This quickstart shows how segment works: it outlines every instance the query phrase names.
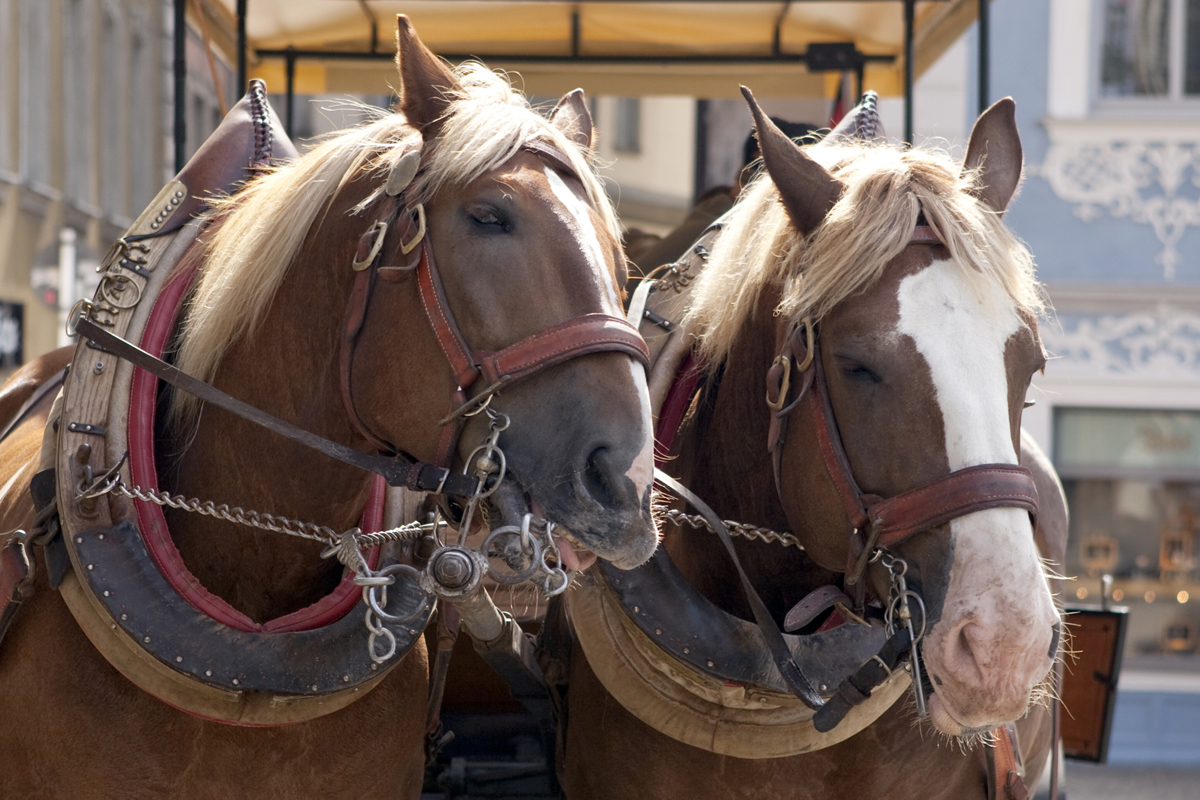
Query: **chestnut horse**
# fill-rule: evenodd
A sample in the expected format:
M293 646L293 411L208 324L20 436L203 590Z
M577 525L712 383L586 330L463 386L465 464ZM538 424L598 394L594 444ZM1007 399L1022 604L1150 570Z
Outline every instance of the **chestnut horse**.
M416 215L401 215L400 234L378 235L367 267L378 272L356 342L352 403L342 397L339 361L347 312L363 260L361 241L400 188L405 203L424 202L428 226L422 250L437 254L445 305L455 315L466 352L489 354L571 320L620 317L625 268L612 209L590 164L592 124L579 92L566 96L549 121L536 113L505 79L474 64L451 71L423 45L404 16L399 19L400 110L327 140L294 161L268 170L218 207L215 220L201 239L197 283L177 331L177 366L261 410L353 450L372 454L379 439L423 462L437 462L444 417L463 400L465 380L428 319L407 245L415 234ZM182 713L131 683L93 647L60 594L48 586L41 549L34 551L37 579L0 649L0 796L25 798L416 797L423 778L428 676L422 640L373 688L340 710L289 726L233 726ZM648 558L658 542L649 507L652 468L652 435L644 366L625 347L584 354L486 392L511 423L497 442L507 459L507 476L490 501L490 520L518 524L528 510L555 523L563 565L584 566L597 556L630 568ZM161 392L155 431L159 483L170 492L318 523L339 532L354 528L368 498L372 475L309 450L211 404L190 406L181 394ZM320 544L169 509L170 535L195 583L255 624L313 605L342 580L342 565L320 557ZM53 392L31 408L0 446L5 479L0 514L5 531L34 524L29 492ZM0 400L8 418L69 355L62 350L26 367L8 383ZM488 432L488 414L470 417L450 458L457 469ZM68 377L93 371L86 362Z
M706 371L663 466L724 518L793 535L800 547L739 537L735 548L751 581L777 622L818 586L843 584L854 527L834 469L822 454L820 396L826 395L849 465L849 482L868 494L888 499L975 465L1023 465L1031 469L1042 503L1036 531L1025 508L991 507L939 523L893 545L866 566L867 597L889 598L888 557L908 563L907 586L922 597L926 616L919 654L928 679L928 717L919 721L914 701L885 702L856 735L805 741L780 756L766 754L770 730L752 745L734 729L780 707L780 697L716 679L709 697L714 721L688 745L678 733L693 708L675 685L692 684L679 656L644 656L669 678L641 695L600 678L603 654L576 644L570 652L560 770L570 800L639 798L988 798L984 752L990 730L1016 719L1028 782L1042 773L1052 741L1046 686L1057 655L1059 615L1040 557L1062 564L1066 533L1066 503L1048 460L1021 436L1020 421L1030 377L1046 364L1035 321L1043 306L1029 254L1003 225L1002 216L1019 183L1022 159L1011 99L997 103L977 121L963 165L937 153L850 140L798 147L765 118L748 93L767 171L748 189L692 264L707 257L682 322ZM725 613L754 620L731 560L714 532L669 527L663 545L687 582ZM664 625L644 631L642 653L673 634ZM577 631L583 610L577 593L568 596ZM790 365L790 390L775 367ZM603 585L627 579L608 569ZM765 444L778 442L778 466ZM628 711L614 695L635 698ZM648 610L625 606L632 617Z

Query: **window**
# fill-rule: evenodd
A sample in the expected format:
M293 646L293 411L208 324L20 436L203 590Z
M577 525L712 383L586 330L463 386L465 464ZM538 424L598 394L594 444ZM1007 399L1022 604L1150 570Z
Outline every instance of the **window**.
M50 77L49 4L39 0L21 0L19 30L20 65L19 85L20 131L19 135L20 171L27 180L45 185L50 183Z
M100 27L100 44L101 93L99 106L100 184L100 204L106 214L122 216L129 213L126 202L126 143L124 139L124 119L126 115L127 103L125 95L126 79L124 72L124 60L127 49L118 8L110 8L106 5L101 14Z
M11 75L12 71L11 56L14 52L10 22L11 12L10 0L0 0L0 171L7 171L12 169L11 145L13 138L11 127L13 121L16 117L15 106L11 98Z
M1200 97L1200 0L1103 0L1099 95L1103 98L1153 98L1172 100L1192 96Z
M93 77L91 46L91 6L83 0L68 0L64 7L64 135L66 150L65 189L69 199L78 203L90 203L91 165L91 88Z
M640 139L640 113L641 107L639 98L617 98L614 119L615 126L613 147L616 151L635 154L641 152Z

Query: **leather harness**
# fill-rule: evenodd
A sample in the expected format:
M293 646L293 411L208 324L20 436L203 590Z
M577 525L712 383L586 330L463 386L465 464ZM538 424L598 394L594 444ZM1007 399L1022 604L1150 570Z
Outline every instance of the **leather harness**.
M449 468L464 420L487 404L495 393L557 364L585 355L609 351L624 353L648 368L650 352L636 327L623 318L599 313L585 314L531 334L497 351L474 349L467 343L448 303L432 246L425 235L423 206L402 207L403 189L383 202L379 219L362 237L355 265L358 270L347 310L340 364L342 394L347 413L356 428L382 452L398 453L399 449L371 431L357 410L353 398L353 361L358 337L365 323L384 250L382 243L391 228L401 227L401 243L417 217L421 227L401 248L404 254L419 246L417 265L399 269L415 269L421 307L457 382L450 399L450 412L441 422L443 429L437 457L438 466ZM549 145L533 141L522 148L551 161L555 167L576 175L567 157ZM472 390L482 381L482 387L472 394Z

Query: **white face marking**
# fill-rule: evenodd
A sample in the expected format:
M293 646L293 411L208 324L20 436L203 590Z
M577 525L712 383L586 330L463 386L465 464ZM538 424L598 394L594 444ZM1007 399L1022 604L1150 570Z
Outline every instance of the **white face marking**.
M996 508L973 513L950 522L954 553L941 619L932 627L925 651L931 668L947 683L936 695L938 702L980 714L982 720L1002 706L1023 710L1030 686L1044 675L1050 664L1046 653L1056 614L1040 565L1027 513L1017 508ZM951 471L986 463L1019 463L1011 436L1005 351L1008 340L1022 326L1011 299L1002 292L978 293L962 269L952 261L938 261L901 282L898 294L900 313L897 331L911 337L930 369L944 423L948 463ZM955 647L966 624L971 626L971 648Z
M626 475L634 484L640 499L653 481L654 459L654 448L653 421L648 393L646 373L641 364L630 360L629 367L632 373L634 384L641 402L642 429L646 433L642 450L638 453Z
M1007 369L1004 361L1006 342L1022 325L1011 299L998 292L978 293L960 267L951 261L938 261L902 281L899 289L900 319L897 330L911 337L929 366L944 422L949 469L954 470L985 463L1017 463L1009 422Z
M578 197L556 172L547 166L543 166L543 170L547 177L553 192L567 210L569 216L563 218L574 234L585 257L591 266L598 286L609 306L607 312L616 316L623 316L620 300L613 280L607 267L599 237L592 220L592 211L588 204Z

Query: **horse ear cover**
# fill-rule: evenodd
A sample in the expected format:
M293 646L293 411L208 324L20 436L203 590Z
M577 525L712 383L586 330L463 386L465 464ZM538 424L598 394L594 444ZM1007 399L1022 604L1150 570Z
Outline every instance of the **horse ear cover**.
M426 139L436 135L454 95L461 87L450 68L421 42L407 16L401 13L397 17L397 51L396 60L401 84L400 109L409 123L420 130Z
M964 172L976 171L975 184L971 192L995 211L1003 214L1015 193L1020 182L1023 163L1023 151L1015 119L1015 103L1010 96L998 101L980 115L971 132L967 153L963 165Z
M550 122L564 134L567 138L587 151L591 151L594 138L594 127L593 120L582 89L577 88L562 97L550 115Z
M843 186L785 134L764 114L747 87L742 86L741 91L751 111L765 167L780 193L780 197L794 225L801 234L807 236L820 225L842 193Z

